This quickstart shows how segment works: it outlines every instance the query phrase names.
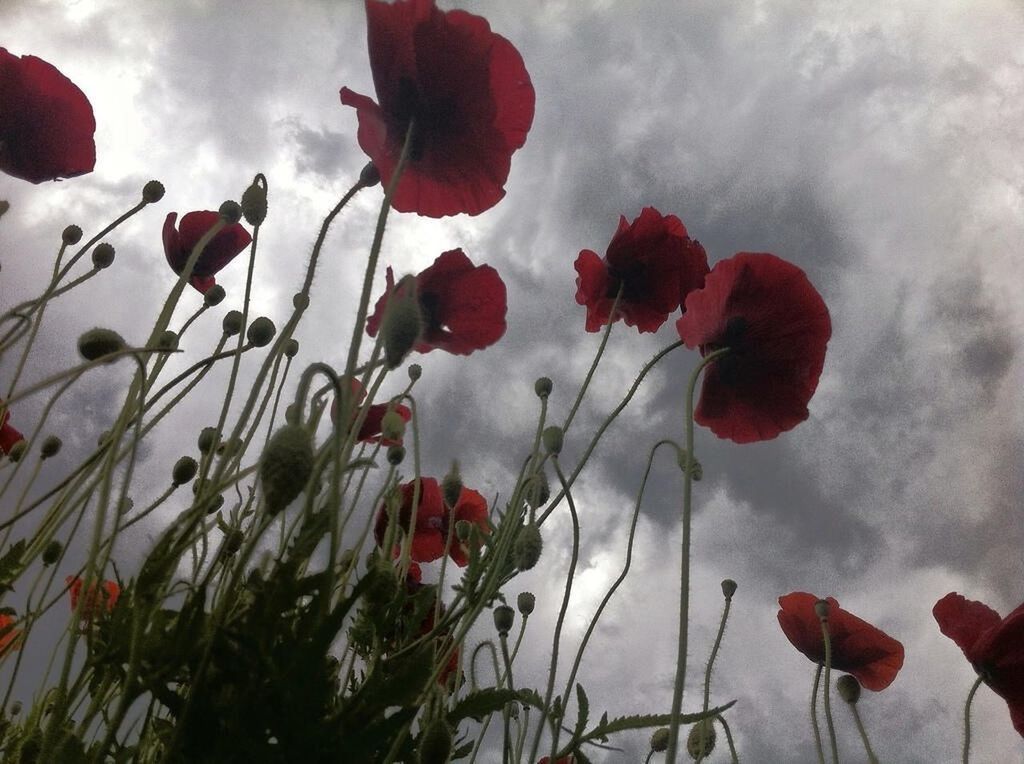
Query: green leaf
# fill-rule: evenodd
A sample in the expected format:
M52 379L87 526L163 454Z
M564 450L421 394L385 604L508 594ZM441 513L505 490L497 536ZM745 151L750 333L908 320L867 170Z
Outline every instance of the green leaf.
M14 590L11 585L16 578L20 575L21 561L27 542L23 539L11 545L0 559L0 594Z
M652 714L648 715L636 715L616 718L609 721L605 721L586 735L584 739L600 738L617 732L666 726L671 723L671 714ZM721 706L710 709L706 712L697 712L680 715L680 724L691 724L706 718L710 718L720 714L736 703L735 699Z
M519 700L519 693L511 689L491 687L470 694L457 703L455 707L447 715L448 722L454 728L462 719L471 718L481 723L487 715L502 710L508 702Z
M589 702L586 694L581 684L577 683L576 688L577 693L578 713L578 719L573 734L573 739L579 738L586 726L589 716Z

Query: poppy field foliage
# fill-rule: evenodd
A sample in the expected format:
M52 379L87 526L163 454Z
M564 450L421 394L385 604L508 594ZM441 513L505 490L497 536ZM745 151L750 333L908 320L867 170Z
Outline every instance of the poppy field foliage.
M0 759L14 762L433 762L489 760L583 764L613 754L617 735L641 735L651 760L740 760L733 732L745 709L715 690L712 671L739 584L725 579L720 620L689 612L690 570L703 551L690 537L695 483L703 478L698 436L741 446L787 436L805 420L827 362L833 317L809 276L781 253L708 251L684 222L687 213L623 199L621 216L564 256L578 274L561 311L584 333L602 333L592 366L571 396L547 376L524 387L535 433L513 453L497 453L513 479L493 496L482 489L488 476L462 472L458 433L424 443L432 412L420 394L440 356L483 358L506 334L509 295L503 275L517 265L464 241L414 253L422 266L408 275L381 261L385 231L399 230L410 217L480 216L501 203L517 152L527 152L538 99L527 65L514 43L473 12L439 9L433 0L364 0L373 98L339 83L340 105L354 109L356 132L342 137L367 155L368 165L347 168L352 185L322 223L289 315L278 325L260 311L251 273L264 256L258 237L270 204L272 178L258 172L215 211L199 187L183 213L162 208L163 184L147 182L137 203L95 234L70 223L61 233L56 263L34 299L0 306L0 674L6 682L0 713ZM670 577L680 593L672 703L611 717L606 699L588 696L583 653L629 568L634 536L625 541L625 565L589 619L575 656L561 642L580 554L579 530L589 457L662 357L690 350L690 379L675 381L678 436L630 448L674 449L682 536L679 570ZM793 760L839 760L833 696L849 704L865 755L874 762L893 754L892 741L874 740L856 711L862 690L882 694L904 671L905 645L830 597L797 591L778 596L780 634L809 660L810 723L816 745ZM0 173L31 185L97 172L96 122L104 120L68 73L26 51L0 50ZM146 338L130 341L101 325L82 333L59 375L33 379L32 355L54 352L36 339L48 305L94 278L132 279L109 271L126 220L146 231L146 251L165 258L166 300L140 321ZM969 757L970 699L982 683L1007 702L1013 728L1024 736L1024 605L1005 617L953 592L934 605L934 619L980 675L965 707L964 759ZM668 324L674 341L637 372L637 380L593 433L570 427L603 356ZM360 295L311 290L332 225L372 232ZM538 600L516 580L548 554L554 519L574 529L563 603L551 623L529 622ZM52 433L82 379L109 366L122 371L112 423L77 414L74 449ZM354 332L314 362L298 363L303 319L313 299L329 299L354 313ZM690 623L719 628L702 685L687 684ZM161 421L192 444L173 464L153 466ZM552 646L548 673L534 675L517 662L522 643ZM452 465L445 474L422 474L421 457L429 448ZM203 348L191 327L219 324L217 344ZM372 218L347 205L358 195L380 207ZM52 656L44 672L24 658L29 649ZM199 399L210 420L197 422L185 403Z

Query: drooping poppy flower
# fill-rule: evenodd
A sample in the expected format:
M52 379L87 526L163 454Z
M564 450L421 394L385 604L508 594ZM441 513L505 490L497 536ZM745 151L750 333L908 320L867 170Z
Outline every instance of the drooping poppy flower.
M79 88L50 63L31 55L17 57L0 46L0 171L36 184L46 181L78 176L93 171L96 159L94 136L96 125L92 107L88 99Z
M79 600L82 599L80 614L82 622L88 622L105 612L110 612L116 604L121 592L120 586L114 581L105 580L99 583L95 582L90 584L83 594L84 581L76 576L68 576L65 582L69 586L69 590L72 612L79 608Z
M904 661L904 649L902 644L877 628L841 608L835 598L829 597L828 627L830 636L832 668L852 674L866 689L877 691L884 689L894 680ZM814 607L819 598L812 594L801 592L794 592L779 598L780 610L777 615L781 627L787 638L798 650L815 663L823 664L825 659L824 641L820 621Z
M205 293L217 283L214 276L235 257L248 247L251 242L251 236L239 222L226 226L214 236L201 253L193 269L189 283L201 293ZM184 268L195 245L220 219L219 213L214 211L195 211L184 214L176 229L177 212L168 213L163 228L163 242L166 259L173 271L179 275Z
M423 478L420 482L420 492L415 526L411 543L411 559L418 562L429 562L440 558L447 553L458 566L463 567L469 563L469 550L465 543L460 542L453 529L451 535L451 545L446 548L451 524L465 521L477 526L481 533L489 533L487 501L475 490L463 487L456 503L450 513L446 509L438 481L433 478ZM400 486L402 501L397 520L403 531L408 534L412 515L415 486L414 480ZM384 543L389 520L386 506L381 505L375 524L374 534L378 547Z
M508 40L492 32L486 20L461 10L441 11L434 7L434 0L399 0L393 3L366 0L370 64L378 103L345 87L340 90L341 103L358 109L358 143L378 169L385 188L395 171L410 123L414 123L408 160L391 202L395 210L436 217L465 213L475 215L495 205L503 197L513 152L523 146L534 116L535 92L520 55Z
M933 608L933 614L942 633L954 641L961 649L978 674L990 688L1007 702L1014 729L1024 737L1024 603L1003 619L995 611L984 604L951 592L938 601Z
M504 335L506 328L507 295L504 283L493 267L487 265L475 266L459 248L441 254L434 263L415 277L416 293L423 318L423 330L413 349L422 354L438 348L457 355L466 355L495 343ZM375 338L383 320L389 296L395 291L393 270L389 267L386 272L386 292L377 300L373 314L367 319L367 333Z
M6 613L0 613L0 657L12 650L16 650L20 648L22 634L20 630L13 628L16 621L15 617Z
M727 346L730 353L714 361L705 369L700 398L693 417L697 423L710 428L718 437L744 443L771 439L808 418L807 404L817 387L832 326L826 304L801 269L771 254L742 252L716 264L706 278L703 288L691 292L685 301L685 314L675 323L680 336L689 348L699 347L702 355Z
M25 440L23 434L11 425L9 423L10 415L10 411L4 408L0 414L0 454L9 454L14 446L18 443ZM1 407L3 402L0 402Z
M630 326L636 326L640 332L655 332L667 319L669 314L677 310L690 292L701 287L709 270L706 253L700 243L689 238L686 228L678 217L672 215L662 216L654 207L646 207L631 224L621 215L618 229L609 244L604 259L591 250L582 250L575 263L577 288L576 302L587 307L586 331L597 332L602 326L621 318ZM621 294L613 316L612 308L621 288Z
M385 404L373 404L369 407L356 439L361 442L372 443L380 442L382 446L387 447L398 445L402 445L402 439L382 438L382 423L385 415L389 409L393 409L404 422L409 422L413 416L410 409L402 404L392 403ZM352 388L359 400L365 397L365 391L358 380L352 380ZM338 402L336 397L331 403L330 412L331 422L336 425L337 421Z

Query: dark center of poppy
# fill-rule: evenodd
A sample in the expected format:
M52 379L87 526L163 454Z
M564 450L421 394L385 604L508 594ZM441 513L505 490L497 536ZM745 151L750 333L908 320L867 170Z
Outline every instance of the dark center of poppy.
M625 267L608 266L608 272L609 278L605 296L609 299L614 299L619 293L620 287L622 291L620 302L643 302L647 290L643 274L644 267L642 263L635 263Z
M442 328L437 316L440 305L440 299L438 295L434 293L427 292L417 294L423 320L424 330L424 334L428 334Z
M392 105L391 112L400 139L404 137L410 123L414 124L409 153L410 160L415 161L422 159L427 144L431 137L451 133L457 123L456 117L456 107L454 99L446 97L423 98L415 82L411 78L404 77L399 80L397 99Z
M729 348L729 352L716 361L720 382L725 385L732 386L738 385L742 378L743 362L747 341L748 322L744 317L734 316L728 320L720 341L705 347L708 352L722 348Z

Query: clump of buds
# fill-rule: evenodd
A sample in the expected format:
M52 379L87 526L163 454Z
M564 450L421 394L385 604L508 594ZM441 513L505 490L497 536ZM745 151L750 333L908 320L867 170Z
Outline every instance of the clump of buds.
M78 340L78 351L86 361L93 361L118 352L126 348L126 344L123 338L113 330L101 328L94 328L82 334Z
M286 424L277 430L267 444L261 457L259 471L267 511L273 516L282 510L302 492L313 470L314 460L313 442L311 435L301 424Z

